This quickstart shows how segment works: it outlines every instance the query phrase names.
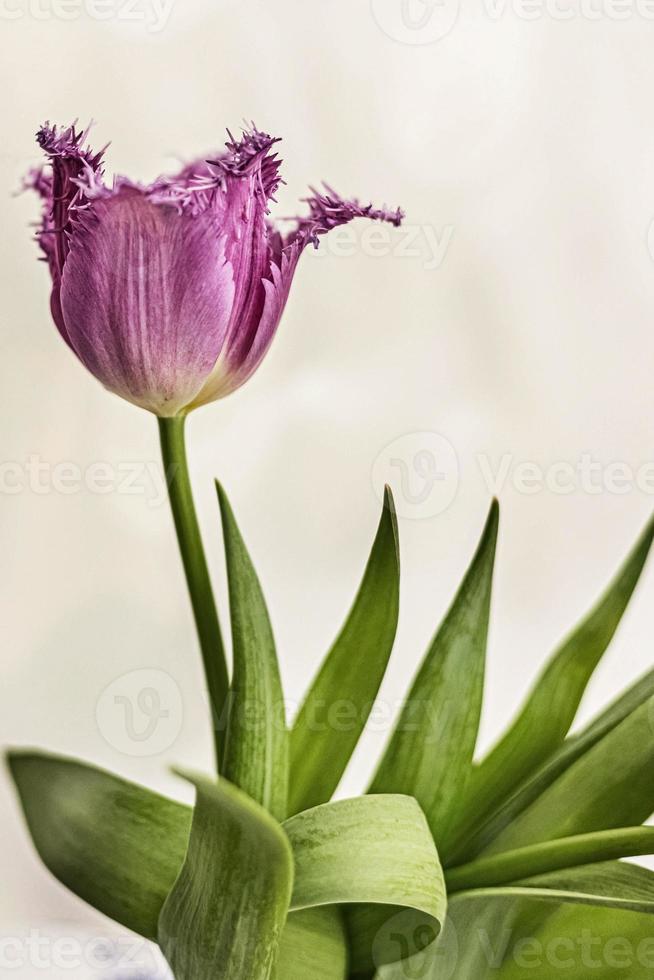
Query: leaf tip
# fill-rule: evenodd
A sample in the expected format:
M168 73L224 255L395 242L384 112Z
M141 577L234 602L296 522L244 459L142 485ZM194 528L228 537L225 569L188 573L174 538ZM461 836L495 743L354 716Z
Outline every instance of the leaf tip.
M228 499L223 485L220 480L216 479L215 478L214 483L221 511L225 505L228 504Z
M399 531L397 515L393 493L390 485L386 484L384 490L384 497L382 519L382 524L385 520L389 520L393 536L395 547L395 555L398 566L400 559L400 550Z
M18 785L21 771L31 762L38 762L42 757L36 752L30 749L16 748L9 747L3 752L5 765L11 775L14 782Z
M482 543L492 544L493 548L495 547L499 528L500 512L500 505L497 497L493 497L491 502L482 537Z
M391 511L391 512L395 513L395 507L393 494L391 486L388 484L384 484L384 507Z

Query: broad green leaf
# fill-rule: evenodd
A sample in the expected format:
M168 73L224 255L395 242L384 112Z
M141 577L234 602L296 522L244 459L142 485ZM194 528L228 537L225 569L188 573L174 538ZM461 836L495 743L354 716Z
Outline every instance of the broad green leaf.
M394 792L415 796L424 811L441 854L447 855L451 831L470 771L477 738L483 692L485 660L493 570L499 515L499 506L494 500L476 554L450 609L435 637L417 676L369 792L374 793Z
M481 859L446 874L450 904L443 934L434 945L404 963L380 969L377 980L442 980L447 977L453 980L523 980L532 975L540 980L560 976L588 980L589 960L576 954L586 934L586 945L596 958L601 947L599 935L589 946L591 926L594 934L603 924L602 944L609 944L618 937L633 935L637 941L631 953L635 963L638 944L650 940L649 963L654 968L654 921L632 912L621 913L613 906L616 899L622 907L633 907L633 903L652 902L652 874L626 864L603 864L609 858L650 853L654 843L654 827L638 827L565 839ZM561 926L549 927L550 917L567 924L563 935L574 935L574 946L560 948ZM605 928L614 920L602 918L601 909L585 907L589 901L611 906L611 915L619 918L612 930ZM563 900L585 904L581 914L554 908ZM607 972L605 980L623 980L624 972ZM569 968L551 972L552 963L565 962ZM461 887L470 889L462 902L455 892ZM505 881L524 879L519 886L502 887ZM585 859L597 862L593 867L578 868ZM538 877L545 870L559 873ZM652 975L636 973L639 980ZM573 964L580 969L568 972ZM518 972L516 961L523 967Z
M282 938L275 973L276 980L346 980L348 964L347 939L341 911L335 907L326 906L294 912L289 915Z
M651 980L654 968L654 916L615 908L573 904L556 905L545 901L496 898L453 901L442 937L426 951L426 956L379 971L378 980L530 980Z
M569 738L544 766L529 779L467 843L465 854L472 855L480 853L525 810L533 803L568 769L645 702L654 696L654 671L650 671L597 717L590 725L579 734Z
M638 582L654 538L654 519L648 524L620 571L591 613L572 633L551 659L512 726L485 759L475 768L468 787L465 806L459 820L457 835L459 843L469 837L472 829L481 825L527 777L559 748L571 726L591 676L612 640Z
M375 980L484 980L497 977L503 962L504 954L513 935L512 917L520 906L530 903L507 899L487 901L483 899L453 902L448 914L444 929L436 942L404 961L387 965L378 970ZM544 980L539 973L533 980Z
M566 905L558 908L535 929L525 935L513 934L507 951L506 960L500 972L494 975L499 980L525 980L525 976L537 976L539 980L641 980L651 980L654 969L654 916L612 909L594 908Z
M654 854L654 827L637 827L604 831L549 841L481 858L466 865L451 869L446 874L447 889L450 895L458 891L503 885L525 878L573 867L623 858Z
M654 969L654 916L620 909L571 904L557 906L536 901L496 899L454 902L442 938L426 952L431 961L421 963L418 959L379 971L378 980L530 980L651 980ZM515 913L530 908L536 913L530 918Z
M597 865L530 880L521 886L473 891L464 896L452 896L447 921L441 938L421 956L380 971L377 980L525 980L533 976L534 980L589 980L599 975L604 980L644 980L653 974L627 971L605 973L596 970L605 958L622 953L622 947L610 948L623 937L632 935L635 944L631 950L632 962L637 962L637 947L644 937L654 937L654 920L634 911L624 912L621 908L654 908L653 875L643 869L619 863L607 866ZM650 940L649 961L654 968L654 940ZM647 955L642 949L641 960Z
M45 865L60 881L83 900L122 925L153 941L157 939L159 917L165 900L175 882L185 859L192 818L192 809L101 770L73 760L38 753L13 752L8 759L36 849ZM290 914L283 934L279 953L278 980L343 980L345 975L346 943L338 913L330 907Z
M184 774L196 789L196 800L187 852L181 871L163 906L159 919L158 940L177 980L265 980L271 978L290 903L293 881L293 859L289 842L280 825L260 806L223 778L218 781L199 776Z
M289 791L289 813L296 813L328 801L337 787L364 728L384 676L395 638L399 608L399 549L397 523L391 491L387 486L381 520L360 588L346 622L317 675L296 718L291 734L291 779Z
M438 934L446 915L446 895L442 872L432 837L422 811L413 798L394 794L364 797L322 805L293 817L284 825L292 844L296 870L293 909L330 904L349 904L349 932L351 939L351 971L358 972L403 955L394 938L400 923L403 930L434 940ZM396 924L394 928L386 927L389 920Z
M68 759L31 753L12 753L10 764L37 850L50 870L76 894L115 920L149 938L156 938L160 910L185 861L191 822L191 809L105 772ZM382 921L398 914L435 937L446 914L445 886L434 843L424 817L415 799L399 796L371 796L321 806L293 817L283 825L293 850L296 870L290 917L282 941L280 964L297 957L303 933L319 930L321 940L303 951L302 962L311 962L315 954L316 970L297 980L331 980L332 974L320 971L328 950L334 951L334 980L338 977L345 953L330 905L362 903L361 917L371 924L370 903L385 905ZM383 937L376 942L372 924L359 936L359 961L370 962L371 950L382 958L387 955ZM211 802L214 809L223 799L220 786L240 803L243 795L221 780ZM205 858L204 867L220 869L220 859ZM325 915L312 915L308 931L304 910L311 908ZM207 832L210 843L219 821L216 816ZM257 804L247 801L259 819ZM301 910L302 923L293 917Z
M191 812L189 808L95 768L73 760L33 752L11 752L8 760L34 844L44 864L67 887L82 899L115 921L149 939L156 940L159 913L183 863L191 826Z
M290 818L284 825L294 853L296 873L292 905L296 909L343 903L376 903L414 909L439 922L444 916L446 901L443 877L437 853L422 811L413 798L399 795L379 795L354 798L321 805Z
M260 584L223 489L218 483L217 490L221 513L228 575L234 664L222 772L224 776L268 810L279 820L283 820L287 812L288 768L288 738L283 695L272 630Z
M477 889L459 893L451 899L452 906L466 900L515 898L557 903L568 903L608 907L640 912L654 913L654 873L645 868L622 862L615 861L604 864L597 864L569 869L538 876L510 885L493 888Z
M571 766L500 834L492 842L485 853L496 853L552 839L639 824L646 820L654 810L654 781L651 776L654 765L654 697L641 705Z

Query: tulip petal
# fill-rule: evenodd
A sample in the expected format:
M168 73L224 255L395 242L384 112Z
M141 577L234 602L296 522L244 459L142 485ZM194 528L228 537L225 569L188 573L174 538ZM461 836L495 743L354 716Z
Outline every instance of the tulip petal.
M229 339L225 344L221 355L201 390L190 407L192 409L224 397L236 390L248 380L257 368L270 347L283 313L293 277L294 267L284 255L281 268L273 264L271 269L272 280L262 280L258 285L262 298L262 310L253 318L249 349L245 349L243 325L235 324L236 342L230 346Z
M141 190L122 186L115 194L97 198L82 212L76 225L62 279L61 302L66 331L80 360L107 388L126 399L163 417L178 414L194 399L216 362L226 335L234 293L233 272L225 256L225 238L217 234L213 219L181 214L172 206L152 203Z
M48 264L52 280L51 311L57 328L68 345L72 347L64 324L59 295L61 276L69 248L69 242L77 205L82 197L78 183L84 177L88 183L102 184L103 149L97 153L85 144L89 129L78 131L75 124L62 128L45 123L37 132L37 142L48 158L49 168L34 168L28 174L24 183L25 189L33 189L41 199L43 207L36 237Z
M385 207L375 209L372 204L363 205L356 199L344 199L326 183L322 192L311 187L312 195L303 200L309 207L309 214L295 219L296 227L285 237L286 244L298 243L303 248L310 242L317 248L319 243L319 236L324 234L359 217L389 223L396 227L400 227L405 216L401 208L391 210Z
M213 176L193 182L178 181L184 209L191 209L196 216L211 213L220 232L225 235L227 259L234 270L234 302L223 349L207 382L192 407L223 397L241 386L253 373L268 349L278 326L288 294L297 257L283 256L281 237L268 221L268 207L280 183L279 168L280 162L272 151L277 140L253 127L238 142L230 135L226 153L217 159L209 161Z

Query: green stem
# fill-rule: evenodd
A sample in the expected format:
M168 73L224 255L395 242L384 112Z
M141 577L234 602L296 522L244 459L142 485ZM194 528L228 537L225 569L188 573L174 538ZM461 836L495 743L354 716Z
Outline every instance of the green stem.
M446 871L448 893L487 887L497 887L539 875L588 864L654 853L654 827L637 827L597 832L530 845L516 850L496 854Z
M184 433L185 417L158 418L162 455L170 502L200 645L210 700L217 762L221 759L220 729L229 692L229 682L223 642L205 554L194 504L188 469Z

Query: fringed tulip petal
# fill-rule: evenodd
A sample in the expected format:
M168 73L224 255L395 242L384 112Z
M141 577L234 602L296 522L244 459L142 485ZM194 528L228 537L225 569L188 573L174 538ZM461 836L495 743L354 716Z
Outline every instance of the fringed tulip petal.
M60 332L82 362L110 391L161 416L175 416L235 391L254 373L270 346L283 313L300 255L308 244L318 245L320 235L358 216L400 225L403 214L343 199L329 188L308 198L309 215L298 220L290 234L282 235L271 222L269 210L281 181L279 160L274 150L278 140L252 126L238 140L230 135L224 153L185 165L175 176L161 177L146 187L120 176L108 187L103 178L102 157L85 146L86 132L43 126L37 140L49 159L50 169L31 172L26 182L45 202L37 237L52 275L52 313Z
M61 294L64 323L73 348L87 368L110 390L162 417L178 414L196 395L214 365L223 345L234 297L232 270L225 261L224 238L217 236L211 223L176 213L174 208L152 204L139 190L123 190L110 197L96 201L79 221L64 271Z

